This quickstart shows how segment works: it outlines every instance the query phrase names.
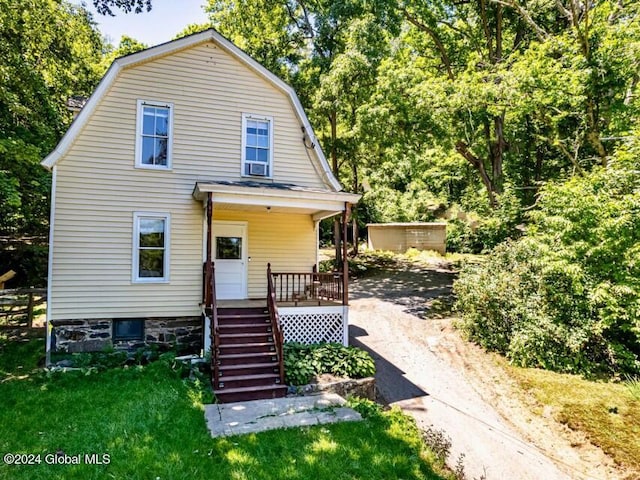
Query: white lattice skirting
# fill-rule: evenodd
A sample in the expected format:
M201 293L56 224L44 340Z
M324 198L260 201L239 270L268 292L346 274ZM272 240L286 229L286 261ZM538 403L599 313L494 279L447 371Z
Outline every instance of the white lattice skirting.
M318 307L291 307L279 308L279 316L286 342L293 341L308 344L327 342L334 342L348 345L348 312L347 307L334 307L320 306Z

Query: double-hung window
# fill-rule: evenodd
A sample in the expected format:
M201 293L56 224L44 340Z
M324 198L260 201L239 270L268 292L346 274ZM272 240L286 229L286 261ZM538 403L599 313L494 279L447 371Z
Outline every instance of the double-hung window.
M272 177L273 142L273 119L270 117L251 114L242 114L242 175L248 176Z
M133 267L132 277L134 283L161 283L169 281L170 214L166 213L156 213L134 212Z
M153 102L138 100L136 150L136 167L156 169L171 169L171 162L173 117L173 104Z

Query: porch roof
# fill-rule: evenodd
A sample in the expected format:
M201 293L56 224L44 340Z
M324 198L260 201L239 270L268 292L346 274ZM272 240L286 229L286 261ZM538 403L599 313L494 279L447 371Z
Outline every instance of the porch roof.
M194 198L200 201L206 200L207 194L211 193L214 204L222 204L241 207L260 207L287 210L295 210L301 213L309 213L317 220L335 215L345 210L345 203L356 204L361 196L356 194L318 189L291 184L277 183L265 183L253 181L210 181L196 183L193 193Z

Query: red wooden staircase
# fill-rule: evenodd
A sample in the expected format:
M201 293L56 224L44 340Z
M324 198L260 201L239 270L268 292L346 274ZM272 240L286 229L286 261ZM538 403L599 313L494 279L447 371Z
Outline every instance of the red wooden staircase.
M287 388L281 381L278 353L269 312L267 308L219 308L217 309L218 337L218 353L215 357L218 371L214 378L213 385L216 398L222 403L282 397L286 394Z

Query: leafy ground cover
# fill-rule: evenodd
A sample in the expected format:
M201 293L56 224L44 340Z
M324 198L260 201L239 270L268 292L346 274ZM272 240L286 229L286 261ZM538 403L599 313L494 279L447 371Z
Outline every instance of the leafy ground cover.
M313 376L327 373L340 377L347 377L357 379L375 375L375 362L368 352L358 348L334 343L323 343L308 345L292 342L284 344L285 382L289 385L303 385L309 382Z
M572 429L586 433L591 442L600 447L616 461L624 467L631 469L640 475L640 394L637 390L636 383L631 381L617 383L586 380L576 375L564 374L532 368L506 367L510 376L516 380L520 387L531 393L541 409L547 406L551 408L556 419Z
M435 456L425 448L414 423L398 411L383 412L368 408L368 418L362 422L274 431L239 437L212 439L206 429L202 410L208 394L198 383L182 379L170 361L158 361L145 366L111 369L98 373L91 370L47 374L35 368L42 355L42 340L10 344L0 339L0 453L23 453L41 455L41 464L17 466L0 461L0 478L23 479L172 479L338 479L357 478L380 479L430 479L447 478ZM73 456L86 453L109 454L109 465L47 465L44 455L57 452Z

